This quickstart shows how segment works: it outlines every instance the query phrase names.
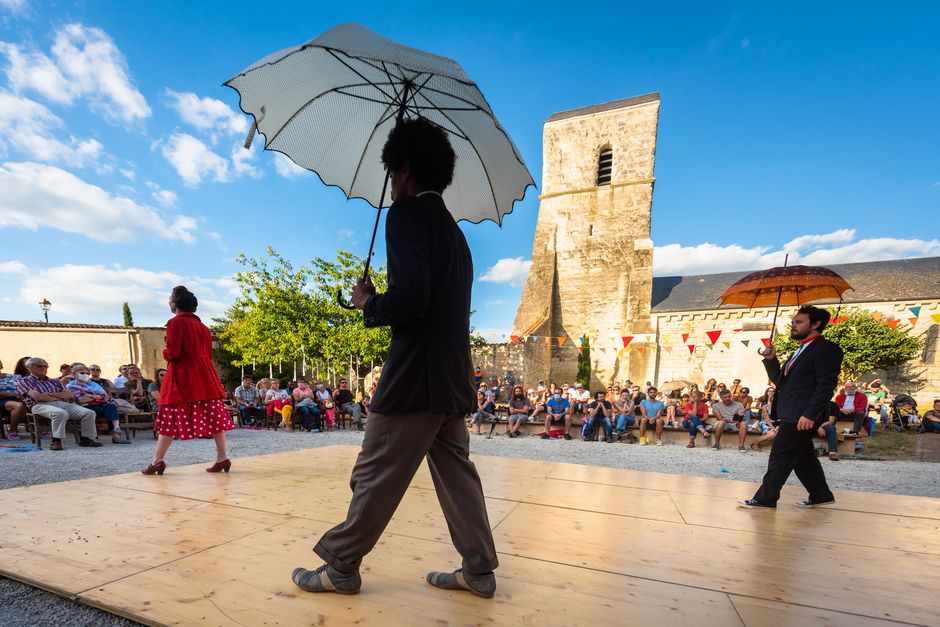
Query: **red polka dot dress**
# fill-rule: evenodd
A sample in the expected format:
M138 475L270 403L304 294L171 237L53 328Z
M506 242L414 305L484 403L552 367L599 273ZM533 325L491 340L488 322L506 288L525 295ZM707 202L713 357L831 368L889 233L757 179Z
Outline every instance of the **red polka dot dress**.
M166 348L163 355L167 362L167 371L162 384L158 412L155 421L155 430L161 435L178 437L183 440L212 436L234 428L232 420L223 403L226 395L211 360L211 334L194 313L179 312L167 324Z

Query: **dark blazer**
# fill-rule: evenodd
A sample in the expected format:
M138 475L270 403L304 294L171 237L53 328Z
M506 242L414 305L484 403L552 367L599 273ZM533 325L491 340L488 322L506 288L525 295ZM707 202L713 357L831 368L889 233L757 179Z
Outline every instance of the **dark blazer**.
M800 355L786 376L783 372L783 366L775 359L763 360L768 377L775 383L776 389L771 408L771 419L783 422L797 422L802 415L815 421L825 420L827 408L837 384L844 352L838 345L819 336Z
M439 195L430 193L396 200L389 210L386 225L386 243L388 263L388 290L369 298L363 310L365 327L391 325L392 337L388 356L370 405L370 411L387 414L396 414L429 411L433 413L461 413L475 410L475 394L469 340L469 321L473 273L472 258L464 236Z

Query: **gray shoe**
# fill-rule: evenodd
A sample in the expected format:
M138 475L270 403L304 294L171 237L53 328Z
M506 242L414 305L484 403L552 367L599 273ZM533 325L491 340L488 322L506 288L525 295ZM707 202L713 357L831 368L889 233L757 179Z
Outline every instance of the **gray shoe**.
M437 572L429 572L426 578L429 583L436 587L449 590L466 590L481 598L492 598L495 594L496 583L495 576L492 572L480 575L473 575L465 573L463 569L459 569L451 573Z
M333 592L346 595L354 595L360 593L361 579L358 571L350 574L342 573L326 563L325 564L315 570L309 570L299 567L293 570L292 579L295 584L302 589L309 592Z

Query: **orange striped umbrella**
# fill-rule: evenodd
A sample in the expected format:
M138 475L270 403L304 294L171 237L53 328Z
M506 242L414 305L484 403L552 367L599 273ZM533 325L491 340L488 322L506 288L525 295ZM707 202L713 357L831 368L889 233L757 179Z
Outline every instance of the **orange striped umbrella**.
M825 267L797 265L778 267L751 273L742 278L729 287L720 297L720 306L737 305L750 308L774 305L797 306L823 300L841 300L844 292L852 288L839 274Z

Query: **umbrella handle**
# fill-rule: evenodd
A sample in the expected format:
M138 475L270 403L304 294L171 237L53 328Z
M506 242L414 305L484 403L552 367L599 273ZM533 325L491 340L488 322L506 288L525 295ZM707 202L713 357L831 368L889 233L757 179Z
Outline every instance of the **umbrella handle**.
M356 308L355 306L347 302L344 296L341 288L337 290L336 296L337 302L342 308L349 310L355 310Z

